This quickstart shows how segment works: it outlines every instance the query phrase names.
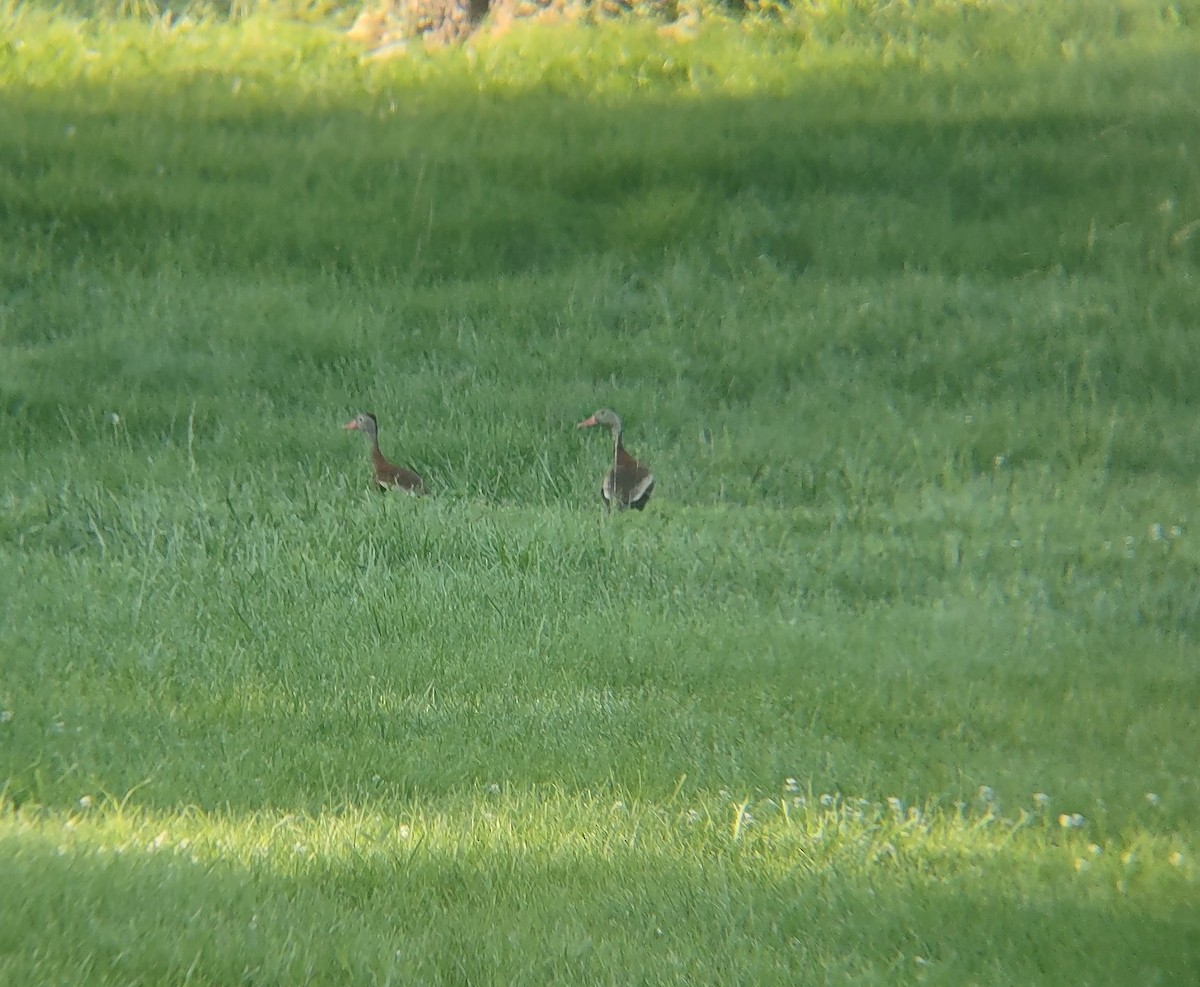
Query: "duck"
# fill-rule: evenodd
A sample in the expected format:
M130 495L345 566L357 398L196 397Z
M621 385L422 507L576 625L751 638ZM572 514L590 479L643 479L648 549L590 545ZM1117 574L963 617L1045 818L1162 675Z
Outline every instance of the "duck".
M606 508L611 511L614 505L619 509L631 508L644 510L654 488L655 478L650 469L627 452L622 443L622 423L620 417L611 409L603 408L577 424L576 428L587 428L601 426L609 429L614 442L613 465L601 483L601 495Z
M378 441L378 428L377 419L374 414L367 412L358 414L342 427L347 430L361 430L370 442L374 477L374 482L380 491L393 491L414 495L422 495L427 492L422 478L414 472L391 463L381 452Z

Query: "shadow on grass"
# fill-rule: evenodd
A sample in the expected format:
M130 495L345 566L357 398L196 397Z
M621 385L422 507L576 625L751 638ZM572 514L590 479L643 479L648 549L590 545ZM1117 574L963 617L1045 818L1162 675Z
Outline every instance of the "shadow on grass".
M561 335L560 362L599 381L705 376L703 399L716 407L793 396L819 368L848 385L869 365L902 400L954 406L1024 400L1032 389L1047 405L1144 404L1147 395L1191 404L1200 367L1186 331L1200 316L1189 282L1200 259L1200 236L1177 236L1200 208L1200 194L1187 152L1200 128L1195 102L1157 96L1185 89L1198 70L1185 59L1133 56L1107 64L1054 65L1021 75L916 73L905 67L814 72L785 97L650 97L608 102L549 92L499 94L403 83L356 100L324 94L315 110L282 79L272 94L237 94L234 77L202 71L188 78L49 92L10 87L1 118L14 138L0 144L0 221L15 252L0 281L14 315L6 329L35 383L0 377L0 405L11 418L57 430L80 377L125 394L281 393L283 403L371 363L384 331L390 358L420 369L435 351L465 362L460 342L396 327L456 325L466 336L494 334L500 307L521 311L503 329L506 345L534 349ZM785 284L798 311L816 304L827 286L869 282L920 331L899 330L870 293L838 296L840 327L815 347L813 332L772 311L771 336L742 337L743 311L722 317L722 299L696 294L697 313L671 295L669 271L682 260L690 283L755 294ZM1191 482L1196 468L1179 437L1114 427L1102 410L1066 429L1066 451ZM128 302L177 308L184 313L170 340L146 340L123 326L130 313L113 296L140 289L121 279L169 282ZM985 474L999 451L1018 461L1028 437L988 434L970 454L973 469ZM1068 283L1076 274L1135 299L1149 282L1162 285L1144 306L1114 313L1112 300ZM950 299L955 282L1000 287L1005 298ZM1084 83L1112 99L1031 98ZM643 328L683 311L660 346L644 340ZM356 318L364 331L332 333L327 324ZM564 310L586 294L586 324ZM349 288L354 300L330 303L338 288ZM895 298L896 279L918 287ZM639 370L623 351L637 341Z
M232 94L230 77L196 75L177 93L142 84L117 93L81 88L59 93L9 91L4 114L20 137L0 150L6 185L0 220L23 241L44 244L56 261L153 269L172 263L217 272L269 271L412 283L464 282L573 268L603 258L637 272L655 271L669 257L692 253L709 259L719 275L767 264L790 274L865 277L923 270L996 278L1054 270L1097 271L1115 262L1153 266L1164 258L1171 227L1154 209L1170 195L1191 201L1198 193L1185 156L1164 152L1164 144L1192 141L1200 120L1194 105L1114 101L1104 112L1047 99L1047 108L1004 109L994 90L1020 93L1087 80L1101 88L1130 75L1177 88L1196 71L1181 58L1043 70L1044 78L920 76L905 68L880 69L866 84L858 72L822 72L785 97L654 99L611 105L556 93L484 94L407 88L310 110L281 83L277 99ZM971 115L935 108L965 99L991 108ZM1184 238L1180 256L1195 263L1200 238ZM29 272L8 270L7 288L20 290Z

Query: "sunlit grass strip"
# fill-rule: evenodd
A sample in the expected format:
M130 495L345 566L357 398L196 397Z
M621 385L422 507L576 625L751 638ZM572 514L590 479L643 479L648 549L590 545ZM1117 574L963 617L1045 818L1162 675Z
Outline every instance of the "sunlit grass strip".
M1194 850L1178 835L1135 830L1115 836L1106 846L1092 841L1082 815L1054 812L1045 796L1034 797L1031 808L1010 817L992 812L982 797L978 806L916 807L894 798L881 802L826 793L816 797L796 795L791 788L777 798L737 799L727 793L679 795L659 801L615 799L611 793L570 793L552 786L524 791L494 784L479 792L414 803L394 815L358 805L315 814L263 811L240 814L185 809L177 813L154 812L113 798L84 796L69 813L32 806L19 811L6 804L0 809L0 844L9 863L51 847L56 855L167 854L195 863L216 862L295 875L366 857L398 863L416 856L537 857L548 861L663 857L682 862L724 858L771 873L834 871L860 874L877 867L947 875L992 864L1026 867L1025 878L1036 873L1057 880L1087 873L1090 879L1127 879L1131 873L1182 888L1200 877Z
M985 4L966 1L959 3L800 3L736 17L709 5L686 35L660 33L657 22L519 24L498 36L485 30L462 46L431 54L415 51L400 61L372 62L341 33L342 20L287 19L264 3L262 11L242 7L232 22L202 4L173 18L91 18L17 6L0 11L0 35L9 45L0 63L0 79L32 88L52 88L70 79L97 86L151 83L181 72L194 84L202 72L247 100L288 91L317 97L355 90L377 94L397 84L441 85L485 91L531 90L616 95L640 93L711 94L784 94L816 71L870 72L882 68L909 68L918 73L957 72L987 57L1006 67L1068 66L1086 59L1195 51L1198 42L1190 25L1200 18L1200 2L1127 4L1119 17L1088 0L1032 7L1022 0ZM1101 92L1072 91L1071 101L1104 96ZM1064 94L1046 91L1043 100L1064 99Z
M797 975L887 977L893 983L930 968L950 977L990 971L990 982L1030 982L1045 958L1065 947L1050 968L1074 964L1086 983L1098 968L1085 951L1096 946L1122 964L1133 959L1108 944L1108 922L1128 923L1129 935L1159 939L1168 972L1186 966L1188 914L1198 881L1193 849L1176 838L1137 833L1104 846L1089 841L1085 825L1060 825L1044 801L1032 812L1000 817L984 804L970 811L798 794L790 783L777 798L746 800L721 791L627 801L610 792L492 786L387 812L352 806L318 813L151 812L117 800L83 798L70 813L30 809L0 814L0 929L13 950L0 968L25 982L67 979L129 983L332 978L365 983L497 974L508 982L575 983L588 976L610 979L633 968L657 982L718 982L738 973L791 983ZM1105 924L1087 916L1101 908Z

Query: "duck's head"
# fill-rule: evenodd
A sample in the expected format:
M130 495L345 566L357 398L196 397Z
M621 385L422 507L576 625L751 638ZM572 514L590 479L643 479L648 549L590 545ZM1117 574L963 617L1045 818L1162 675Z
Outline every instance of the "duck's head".
M616 432L621 431L621 422L617 414L610 409L604 408L598 410L590 417L578 423L576 428L586 428L600 426L606 427Z
M374 438L377 434L377 420L374 414L370 413L358 413L355 418L345 424L342 428L350 430L361 430L370 437Z

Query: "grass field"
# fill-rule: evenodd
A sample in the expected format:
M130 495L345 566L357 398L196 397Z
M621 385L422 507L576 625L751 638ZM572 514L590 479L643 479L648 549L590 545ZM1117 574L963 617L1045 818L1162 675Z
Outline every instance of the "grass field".
M1200 399L1200 2L858 2L704 21L694 41L666 39L648 22L520 28L435 55L367 63L325 23L270 16L90 19L24 5L0 16L0 982L13 984L1192 983L1200 962ZM574 423L607 404L625 416L627 444L659 478L646 512L605 516L598 489L612 449ZM360 409L378 414L383 451L425 476L433 495L413 500L371 492L366 446L339 426Z

